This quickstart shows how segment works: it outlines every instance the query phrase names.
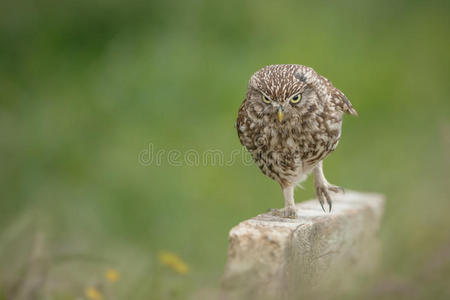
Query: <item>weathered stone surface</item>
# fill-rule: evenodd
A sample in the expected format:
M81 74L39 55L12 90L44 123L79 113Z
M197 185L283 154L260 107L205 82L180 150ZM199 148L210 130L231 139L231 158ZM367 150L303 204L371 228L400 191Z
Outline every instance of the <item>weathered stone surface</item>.
M310 294L317 290L334 289L343 289L359 274L367 273L377 264L378 250L378 241L376 236L384 209L384 196L377 194L346 191L346 194L335 194L332 213L324 213L316 199L297 204L299 217L295 219L281 218L276 210L259 215L236 226L229 232L229 246L228 259L223 280L223 286L229 298L281 298L293 298L293 295Z

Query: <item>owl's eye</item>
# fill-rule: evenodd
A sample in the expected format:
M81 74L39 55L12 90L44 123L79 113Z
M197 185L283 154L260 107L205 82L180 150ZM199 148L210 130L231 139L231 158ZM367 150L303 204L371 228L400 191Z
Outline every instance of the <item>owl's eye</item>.
M271 100L267 97L264 95L262 97L263 102L267 104L270 104L271 102Z
M298 94L291 98L290 102L293 104L296 104L300 102L301 98L301 94Z

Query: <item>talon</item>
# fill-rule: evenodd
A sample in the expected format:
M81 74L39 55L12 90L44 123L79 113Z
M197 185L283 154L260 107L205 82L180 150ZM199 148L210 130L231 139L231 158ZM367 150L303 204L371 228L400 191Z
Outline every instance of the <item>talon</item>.
M322 161L320 161L314 169L314 181L316 190L317 198L318 198L324 212L325 212L324 205L324 197L326 200L329 208L329 212L331 212L332 206L332 201L329 192L343 192L344 190L342 187L331 185L326 179L323 173L322 166L323 168Z
M329 187L316 187L316 191L317 197L321 206L323 211L326 212L325 208L324 207L324 198L326 199L329 209L328 213L329 212L331 212L332 206L332 201L328 191Z
M323 193L321 189L319 188L317 188L317 197L321 206L321 207L324 213L325 211L326 213L324 206L324 201L322 193L323 195Z
M329 212L331 212L332 204L330 195L329 195L328 191L324 190L324 194L327 201L327 203L329 207Z
M343 192L341 193L345 193L345 191L343 187L337 186L330 186L329 185L328 190L332 191L336 193Z
M324 207L324 202L322 201L320 201L321 209L322 207L323 212L327 212L326 211Z

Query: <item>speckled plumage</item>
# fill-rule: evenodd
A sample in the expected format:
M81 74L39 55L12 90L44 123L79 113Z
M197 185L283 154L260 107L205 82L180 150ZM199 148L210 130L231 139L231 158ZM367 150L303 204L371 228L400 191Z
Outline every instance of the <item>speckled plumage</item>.
M251 76L249 83L246 97L239 110L236 125L240 141L250 152L255 162L264 174L279 182L283 190L285 201L285 217L296 217L296 212L294 207L293 188L307 177L313 170L317 195L322 207L325 199L331 211L331 199L328 192L340 189L329 184L323 175L322 168L322 160L328 156L336 147L340 139L343 113L357 114L349 101L342 92L333 86L329 80L317 73L311 68L305 66L293 65L272 65L264 67ZM300 97L300 101L294 105L292 98L296 96Z

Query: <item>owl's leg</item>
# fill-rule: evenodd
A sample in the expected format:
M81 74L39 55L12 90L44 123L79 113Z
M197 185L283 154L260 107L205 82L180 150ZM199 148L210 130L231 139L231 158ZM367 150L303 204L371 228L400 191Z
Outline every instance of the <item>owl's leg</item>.
M285 203L284 213L284 217L291 218L296 218L297 216L294 199L294 186L292 185L293 186L284 187L282 186Z
M330 184L326 179L324 175L323 170L322 162L321 160L314 169L314 182L316 190L316 194L319 201L324 212L325 212L324 203L326 199L329 209L330 213L332 208L332 203L331 198L328 191L337 192L342 192L343 188L336 186Z

